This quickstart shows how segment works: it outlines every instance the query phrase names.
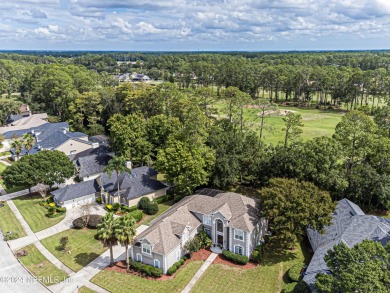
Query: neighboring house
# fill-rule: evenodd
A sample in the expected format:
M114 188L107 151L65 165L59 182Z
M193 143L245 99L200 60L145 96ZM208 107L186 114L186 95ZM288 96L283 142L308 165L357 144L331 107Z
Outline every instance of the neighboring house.
M168 186L152 178L157 172L149 167L141 167L132 169L131 174L124 172L119 176L120 184L120 194L118 197L117 188L117 177L115 171L109 177L107 173L100 174L95 180L90 180L75 184L69 185L63 188L53 191L54 201L60 206L68 207L73 207L93 202L95 201L96 197L100 197L104 199L103 203L112 203L118 202L130 206L138 205L137 204L141 197L146 196L152 199L165 195Z
M103 153L101 154L93 154L85 156L78 158L75 162L76 169L78 172L78 176L80 180L84 181L96 179L100 175L104 172L104 169L112 158L114 153Z
M314 253L311 261L304 275L304 280L310 287L314 291L315 276L319 273L323 273L327 274L331 273L325 262L324 257L334 246L342 242L350 247L365 240L372 240L381 242L384 245L390 241L390 219L365 214L360 207L347 199L339 200L333 215L332 225L325 227L325 231L322 235L317 231L311 229L307 229L308 237Z
M131 169L131 173L123 172L119 175L119 193L118 190L118 178L115 171L110 176L106 173L104 173L96 179L99 185L102 189L102 198L104 203L111 203L109 204L120 203L129 206L136 206L141 196L146 196L151 200L165 195L168 188L168 186L161 182L152 178L156 178L157 172L149 167L146 166L142 167Z
M260 244L267 230L267 220L259 217L259 205L255 200L239 194L229 192L227 193L219 193L213 197L208 195L198 194L186 197L174 205L170 209L150 223L150 227L135 237L134 244L131 248L131 255L132 259L161 268L165 274L171 266L188 252L184 248L186 242L191 239L204 227L205 231L210 235L213 243L240 255L250 256L255 247Z
M4 133L5 139L13 139L16 137L21 137L26 133L31 134L35 140L33 147L29 152L29 154L35 154L42 150L57 150L62 152L69 156L74 155L87 150L97 148L99 147L98 143L94 143L88 140L88 136L86 134L79 132L73 132L69 131L69 126L67 122L62 122L58 123L48 123L28 129L11 131ZM23 148L19 156L27 155L27 151ZM11 153L15 160L17 159L13 149Z
M150 81L150 79L147 75L134 73L133 72L132 76L131 76L133 81L142 81L140 82Z

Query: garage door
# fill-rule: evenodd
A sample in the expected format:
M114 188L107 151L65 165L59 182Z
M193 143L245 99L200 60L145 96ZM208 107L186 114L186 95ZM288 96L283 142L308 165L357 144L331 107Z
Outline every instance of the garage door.
M84 197L79 199L73 199L75 200L65 202L64 205L67 208L73 208L82 205L88 204L93 202L95 198L94 194L87 198Z

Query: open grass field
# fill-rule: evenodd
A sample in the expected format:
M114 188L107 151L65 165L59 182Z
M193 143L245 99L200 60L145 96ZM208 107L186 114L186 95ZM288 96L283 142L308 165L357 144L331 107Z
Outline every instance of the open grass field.
M30 270L32 274L38 278L46 285L51 285L62 281L68 277L68 275L59 269L55 266L48 260L47 261L46 257L32 244L22 249L29 251L27 256L20 257L21 262Z
M344 112L337 110L330 110L308 109L295 107L283 106L279 110L289 110L301 114L304 126L302 128L303 132L301 136L302 140L306 140L321 136L329 136L333 135L337 123L339 123ZM282 130L284 127L284 123L282 119L285 116L277 116L274 115L266 117L265 123L273 127L273 133L266 131L263 132L264 143L268 143L276 144L284 141L284 133ZM258 133L261 121L259 115L259 109L244 108L244 118L245 122L250 128ZM214 106L218 111L219 117L223 117L224 109L223 102L217 102Z
M270 247L267 253L265 254L263 263L256 268L247 270L242 269L219 264L213 264L209 267L196 284L191 293L201 293L205 292L222 293L228 292L243 293L251 292L268 293L278 293L283 289L287 281L286 273L295 263L300 262L309 263L310 257L307 253L307 248L305 244L297 245L296 250L285 250L277 252Z
M99 241L94 238L97 230L89 229L70 229L44 239L40 241L48 250L62 262L71 269L76 272L78 271L95 259L105 251L107 250ZM68 242L66 251L59 250L60 240L61 237L68 237Z
M64 219L65 214L55 218L49 218L46 216L47 212L47 209L39 204L43 199L40 195L25 195L27 196L18 197L13 200L15 204L34 233L43 230L52 226L58 223Z
M126 293L131 291L133 293L152 293L156 292L163 293L168 293L181 292L182 290L189 282L203 263L203 261L194 261L189 263L180 270L173 279L162 281L149 280L141 277L130 274L125 274L117 272L104 270L91 279L92 282L113 293ZM209 289L202 292L211 292ZM230 290L228 292L235 292Z
M7 203L8 202L4 202L4 206L0 208L0 228L3 232L5 234L10 231L13 233L17 233L19 237L23 237L27 235L26 234L23 228L12 211L9 207Z

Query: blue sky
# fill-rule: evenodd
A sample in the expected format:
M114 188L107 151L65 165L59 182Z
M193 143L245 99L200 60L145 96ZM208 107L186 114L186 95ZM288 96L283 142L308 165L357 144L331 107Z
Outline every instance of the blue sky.
M148 51L169 50L177 51L186 50L192 51L203 50L248 50L252 51L273 50L332 50L355 49L390 49L390 0L169 0L11 0L2 0L0 4L0 49L51 50L140 50Z

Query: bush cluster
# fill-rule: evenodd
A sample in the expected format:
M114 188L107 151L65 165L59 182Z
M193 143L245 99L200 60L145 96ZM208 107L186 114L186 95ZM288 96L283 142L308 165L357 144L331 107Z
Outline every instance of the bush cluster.
M161 277L163 272L161 268L157 268L140 262L134 261L130 261L130 268L134 271L140 272L141 273L147 276L154 277Z
M19 236L17 232L12 232L14 233L7 234L4 236L4 240L6 241L13 240L19 238Z
M182 259L181 259L175 263L167 270L167 274L171 276L172 275L184 264L185 260L183 257Z
M48 213L46 215L47 217L52 218L58 217L62 215L66 212L66 208L57 206L54 201L52 196L40 202L39 204L44 207L48 210Z
M141 221L141 220L143 216L143 212L139 210L135 210L135 211L130 212L128 215L134 218L135 221L137 222Z
M263 253L263 249L262 245L258 245L253 251L251 255L251 260L255 262L260 263L260 262L262 259Z
M105 206L105 210L109 212L113 212L117 214L122 213L124 214L137 210L137 208L136 206L130 207L127 206L122 204L116 203L112 204L106 204Z
M309 293L311 292L310 289L306 283L302 280L298 282L296 282L288 283L284 289L281 291L284 293Z
M101 222L102 218L100 215L94 214L88 217L84 216L77 218L73 221L73 227L77 229L81 229L87 227L91 229L96 229L98 224Z
M297 263L288 270L288 275L289 279L293 282L297 282L300 281L301 277L301 272L304 266L304 264L302 263Z
M102 198L101 197L97 197L96 199L96 203L101 204L102 202Z
M123 212L129 213L134 211L137 210L137 206L127 207L129 206L122 205L121 208Z
M149 198L147 197L142 197L138 203L138 207L139 209L144 211L146 214L151 215L155 215L158 211L159 210L158 205L156 202L151 202Z
M227 250L223 250L222 253L225 258L237 264L243 265L247 264L249 260L248 257L242 255L236 254Z

